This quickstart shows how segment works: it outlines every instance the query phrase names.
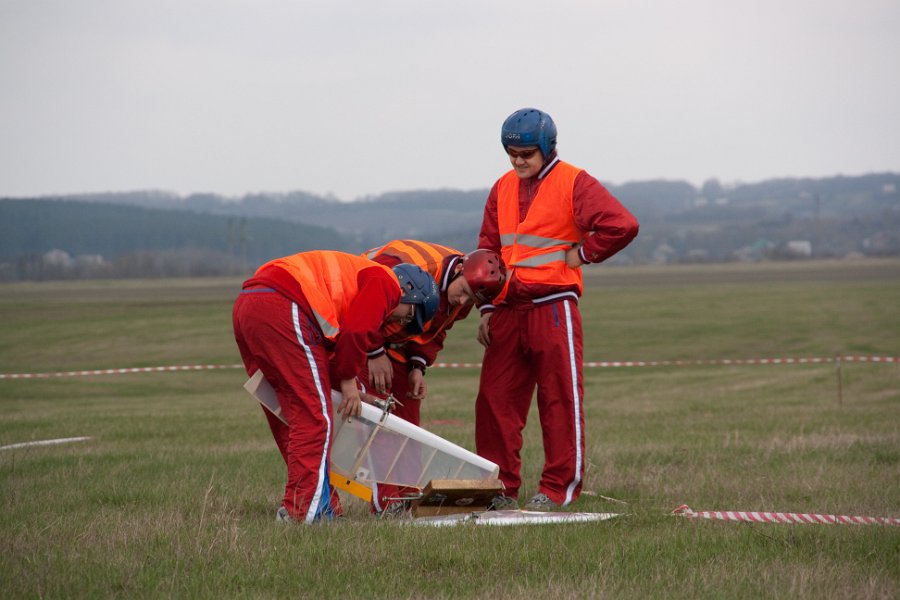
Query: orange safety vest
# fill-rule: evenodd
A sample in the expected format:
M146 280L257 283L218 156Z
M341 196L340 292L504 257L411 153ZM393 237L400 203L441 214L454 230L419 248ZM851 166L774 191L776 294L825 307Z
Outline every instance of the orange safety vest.
M580 295L582 288L582 270L567 267L564 253L583 239L585 233L575 225L573 214L573 193L575 178L582 170L560 160L543 180L524 220L520 222L519 205L519 178L512 169L498 181L497 209L502 258L522 283L542 283L566 287L576 285ZM499 302L506 294L510 277L505 288L494 302Z
M358 292L358 273L366 268L379 267L390 274L400 288L399 280L390 268L357 256L335 251L309 251L273 260L261 266L256 272L259 273L270 266L278 267L290 273L299 284L309 304L324 335L332 340L339 334L341 321Z
M381 255L388 255L398 258L401 262L417 265L432 276L440 287L444 271L444 260L449 256L464 254L453 248L429 242L414 240L395 240L361 255L372 260ZM423 345L432 340L448 324L454 322L458 314L464 307L461 305L454 308L446 318L437 313L434 318L424 324L422 333L414 336L407 333L402 324L390 324L382 329L388 344L387 353L398 362L406 362L406 357L400 354L397 350L403 343L411 341Z
M414 240L395 240L380 247L368 251L361 256L373 260L380 255L389 255L397 258L403 263L415 264L430 274L439 283L443 274L443 262L446 257L454 255L462 255L463 253L455 249L433 243Z

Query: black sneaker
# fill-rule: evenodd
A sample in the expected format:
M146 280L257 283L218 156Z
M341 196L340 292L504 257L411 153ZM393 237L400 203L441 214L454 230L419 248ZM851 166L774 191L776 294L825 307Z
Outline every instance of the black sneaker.
M406 517L408 514L408 509L406 501L396 501L391 503L382 511L378 514L379 518L386 519L397 519Z
M545 511L554 509L560 506L550 500L546 494L538 493L530 499L523 509L533 511Z
M501 494L499 494L493 497L489 505L488 510L493 510L497 511L502 510L518 510L519 508L517 499Z

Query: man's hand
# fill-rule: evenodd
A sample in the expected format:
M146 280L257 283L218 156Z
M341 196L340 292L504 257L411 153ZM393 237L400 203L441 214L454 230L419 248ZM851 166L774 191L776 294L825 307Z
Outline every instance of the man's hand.
M425 381L424 374L420 369L410 369L409 374L409 396L414 399L423 400L427 394L427 385Z
M342 399L338 407L338 413L342 416L344 420L348 421L353 417L358 417L361 413L361 398L355 379L349 379L345 380L341 380L340 384Z
M482 315L478 330L477 340L486 348L490 345L489 327L489 321L492 313L489 312Z
M580 267L584 264L580 255L580 248L582 247L582 243L580 243L566 251L566 263L570 268L575 269L582 268Z
M391 362L386 353L377 358L368 360L368 364L369 382L379 394L386 394L392 388L392 379L393 375Z

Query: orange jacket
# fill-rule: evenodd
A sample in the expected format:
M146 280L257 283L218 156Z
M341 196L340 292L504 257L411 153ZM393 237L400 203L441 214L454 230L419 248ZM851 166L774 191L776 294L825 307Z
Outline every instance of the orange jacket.
M415 240L394 240L378 248L373 249L363 254L364 257L389 266L401 263L410 263L418 266L431 275L437 283L441 294L439 307L433 318L424 324L422 333L415 335L409 334L401 324L391 323L381 328L387 351L391 358L404 364L409 359L402 350L403 345L410 343L417 347L411 350L415 355L422 355L422 360L430 364L442 346L446 331L455 321L468 315L472 307L460 305L450 310L447 299L447 289L449 278L445 270L452 257L461 257L463 253L453 248L434 243Z
M361 257L334 251L310 251L276 259L264 264L257 271L257 275L272 267L280 268L290 274L299 284L306 299L309 304L324 335L328 338L334 340L340 331L341 323L350 305L358 293L358 275L361 270L376 267L388 272L396 283L399 292L399 281L391 269Z
M361 256L373 260L382 255L389 255L397 258L400 263L407 263L416 265L433 276L436 282L440 283L443 272L444 260L447 256L457 255L461 256L462 252L455 249L434 243L415 240L394 240L380 247L368 251Z
M573 215L573 191L575 180L581 169L560 161L546 177L532 203L524 220L520 222L519 207L519 178L514 171L507 172L498 182L497 213L502 257L517 279L525 283L536 282L567 287L576 286L580 295L582 288L582 270L567 267L565 257L566 251L581 241L586 233L576 226ZM507 293L505 288L493 303L499 303Z

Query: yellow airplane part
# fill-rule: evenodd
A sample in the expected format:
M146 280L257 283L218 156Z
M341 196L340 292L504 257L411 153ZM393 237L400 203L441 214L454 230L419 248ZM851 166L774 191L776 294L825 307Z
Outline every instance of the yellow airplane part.
M332 470L329 475L331 485L361 499L366 502L371 502L373 493L372 489L356 481L350 479Z

